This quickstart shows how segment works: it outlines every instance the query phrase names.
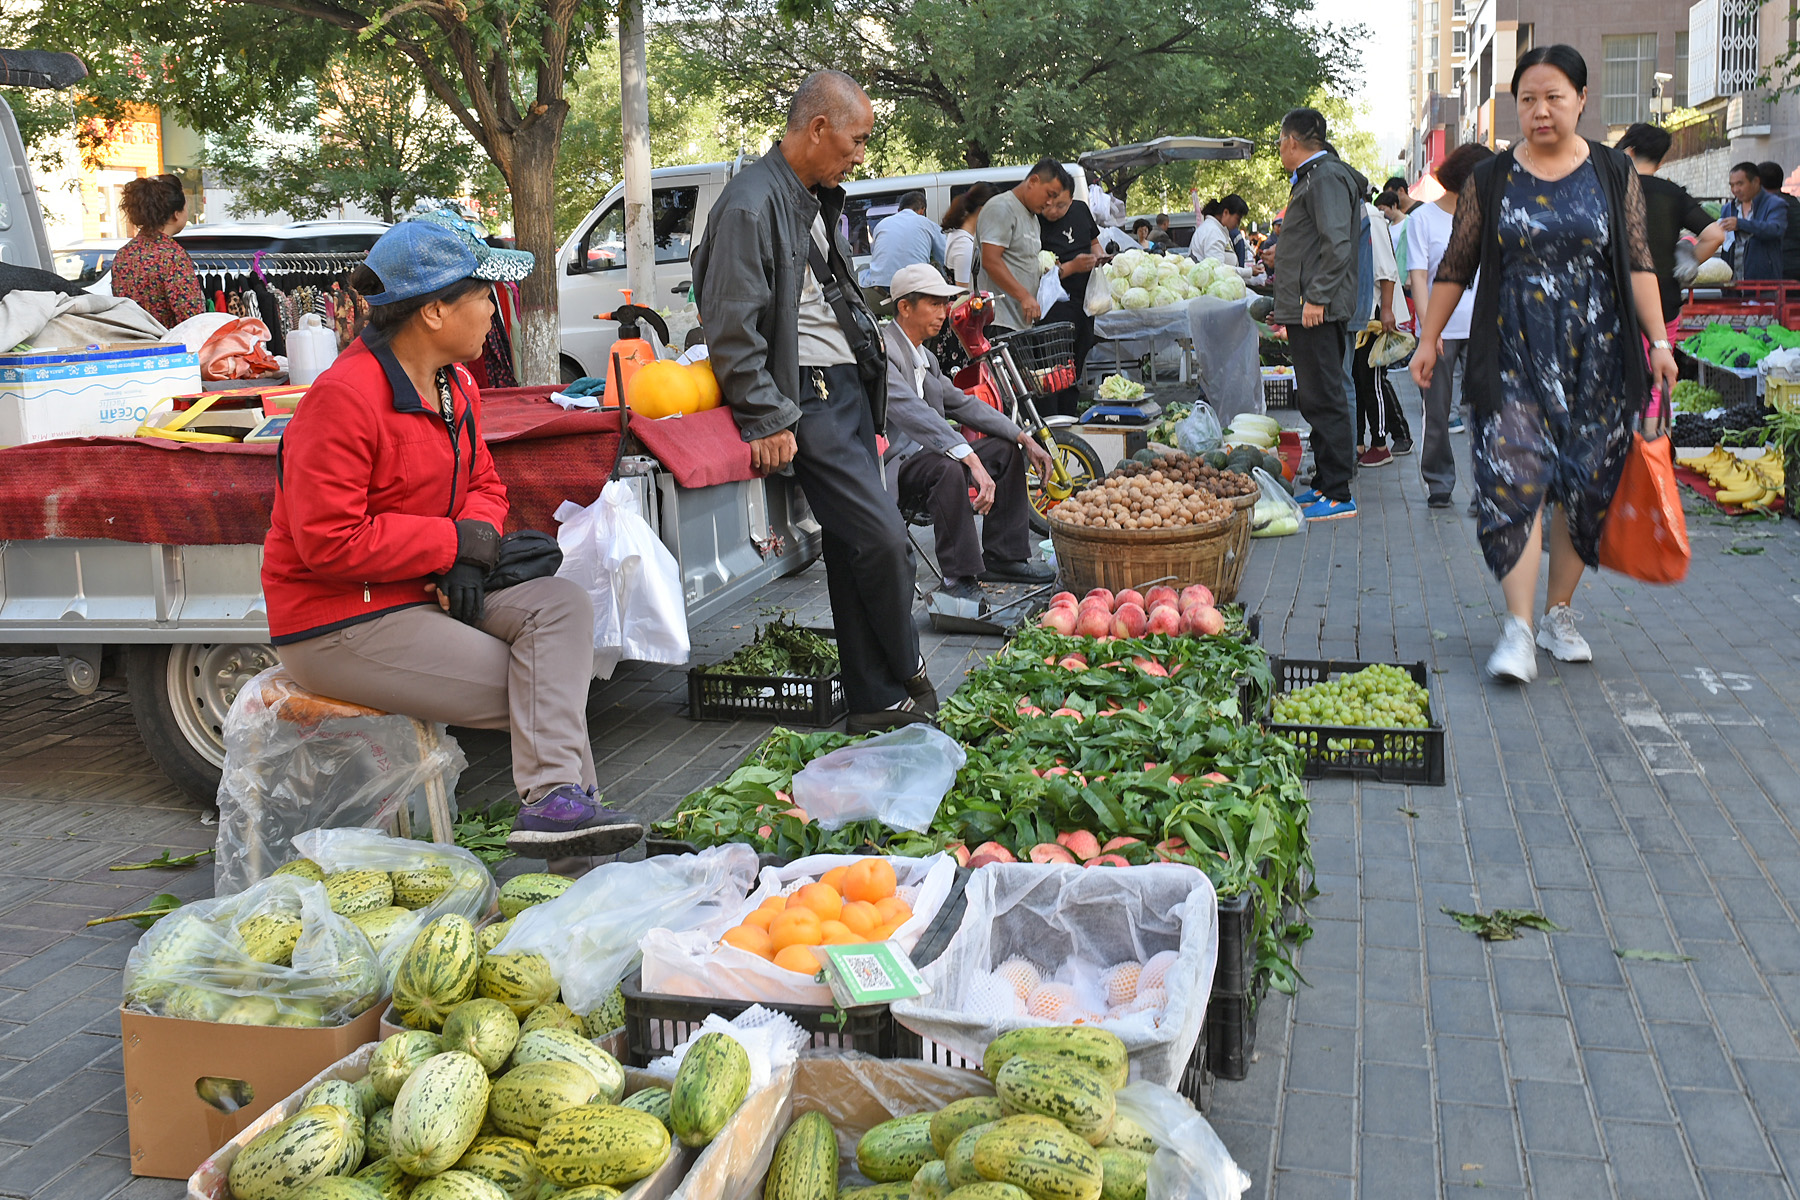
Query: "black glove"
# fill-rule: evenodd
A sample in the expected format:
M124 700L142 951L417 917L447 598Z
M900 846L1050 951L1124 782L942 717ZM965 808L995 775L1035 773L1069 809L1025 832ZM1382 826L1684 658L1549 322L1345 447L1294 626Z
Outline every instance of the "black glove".
M457 558L451 569L438 578L437 586L448 599L448 614L464 623L475 624L484 618L484 579L497 560L500 534L489 522L473 519L457 520Z

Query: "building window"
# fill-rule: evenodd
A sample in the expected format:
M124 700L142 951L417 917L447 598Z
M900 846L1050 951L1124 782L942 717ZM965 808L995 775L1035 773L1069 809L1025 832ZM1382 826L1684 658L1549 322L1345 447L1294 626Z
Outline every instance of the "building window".
M1678 31L1675 35L1675 62L1673 87L1673 103L1675 107L1686 108L1687 104L1688 83L1689 33L1685 31Z
M1440 37L1437 35L1432 35L1428 40L1428 60L1434 62L1438 60L1440 56Z
M1465 75L1464 67L1455 67L1452 72L1453 84L1452 91L1461 91Z
M1464 18L1466 14L1465 5L1465 0L1454 0L1453 7L1453 16L1459 19Z
M1648 98L1656 68L1658 37L1653 33L1603 37L1604 74L1603 79L1603 119L1610 126L1628 125L1645 119Z
M1534 25L1527 23L1521 23L1516 30L1515 61L1534 46Z
M1434 70L1427 73L1427 87L1426 89L1428 94L1436 94L1438 90L1438 72Z
M1467 55L1467 33L1463 30L1455 30L1452 35L1452 54L1458 56Z

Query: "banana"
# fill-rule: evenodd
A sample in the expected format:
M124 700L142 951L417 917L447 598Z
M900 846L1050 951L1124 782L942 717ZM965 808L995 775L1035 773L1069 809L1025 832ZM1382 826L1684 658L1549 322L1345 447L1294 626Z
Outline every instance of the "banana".
M1717 492L1715 497L1720 503L1743 506L1749 501L1759 499L1769 490L1757 482L1747 486L1730 490L1722 489Z

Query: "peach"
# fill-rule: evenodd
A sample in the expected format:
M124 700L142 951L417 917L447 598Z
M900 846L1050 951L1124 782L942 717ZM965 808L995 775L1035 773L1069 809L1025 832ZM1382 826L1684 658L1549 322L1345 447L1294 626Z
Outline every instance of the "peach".
M1214 784L1231 782L1229 777L1217 771L1212 771L1201 776L1202 780L1208 783Z
M1183 626L1182 617L1173 607L1159 606L1150 610L1147 623L1147 633L1175 636L1181 634Z
M1211 605L1215 603L1214 596L1210 589L1203 585L1195 584L1183 588L1179 596L1179 607L1184 610L1195 604Z
M1052 607L1039 618L1039 626L1051 629L1064 636L1074 635L1078 621L1078 613L1071 607Z
M1116 854L1101 854L1087 861L1084 865L1089 868L1104 866L1109 867L1127 867L1131 865L1128 860Z
M1121 835L1108 840L1101 848L1103 853L1109 853L1131 845L1142 845L1141 839Z
M1085 830L1075 830L1057 834L1057 842L1068 850L1078 859L1085 861L1093 858L1102 852L1098 840L1092 832Z
M1084 655L1077 653L1073 653L1063 657L1056 665L1066 670L1077 671L1085 669L1088 663Z
M954 841L946 844L945 851L953 856L961 867L969 865L970 853L965 844L959 841Z
M1065 864L1074 864L1076 860L1073 854L1064 846L1054 843L1042 843L1033 847L1029 853L1030 860L1035 863L1042 864L1060 863Z
M1152 609L1161 606L1166 606L1179 609L1178 594L1175 589L1164 585L1159 585L1149 589L1145 594L1147 608Z
M1079 614L1074 633L1080 636L1094 638L1102 637L1110 633L1115 619L1105 610L1097 606L1083 611Z
M1096 588L1089 591L1083 599L1100 599L1110 610L1114 605L1114 595L1111 590L1104 588Z
M1147 616L1142 607L1134 603L1124 603L1115 611L1111 625L1111 632L1115 637L1128 638L1142 637L1146 632L1148 623Z
M1077 607L1079 602L1072 592L1062 591L1053 596L1049 602L1051 607L1067 607L1072 609Z
M1079 724L1083 719L1083 714L1077 709L1066 707L1062 707L1053 711L1050 716L1054 717L1071 718Z
M1114 607L1115 612L1126 603L1134 604L1141 608L1145 607L1145 600L1143 595L1135 589L1128 588L1116 593Z
M1154 677L1168 677L1168 672L1159 662L1142 656L1136 656L1132 661L1134 666L1145 673Z
M1034 705L1028 705L1018 709L1018 715L1022 717L1040 717L1044 715L1044 710Z
M1224 617L1217 609L1209 605L1195 607L1193 621L1194 632L1210 636L1222 633L1225 625Z

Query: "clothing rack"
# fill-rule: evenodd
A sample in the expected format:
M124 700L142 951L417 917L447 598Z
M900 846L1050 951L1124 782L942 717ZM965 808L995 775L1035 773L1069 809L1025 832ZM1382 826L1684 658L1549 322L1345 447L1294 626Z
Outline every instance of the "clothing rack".
M198 269L219 272L256 271L260 270L282 273L302 273L335 274L346 272L363 263L366 252L325 252L205 251L190 251L189 256Z

